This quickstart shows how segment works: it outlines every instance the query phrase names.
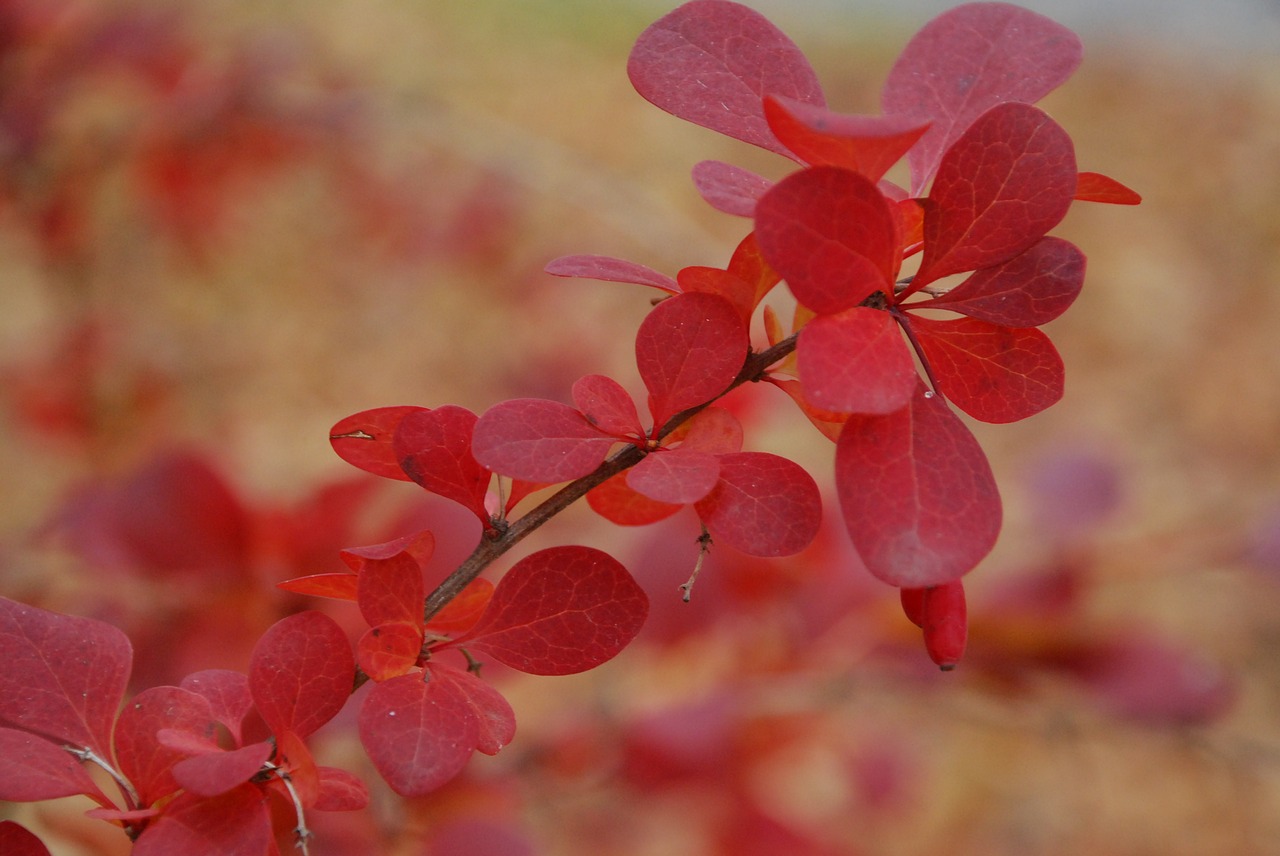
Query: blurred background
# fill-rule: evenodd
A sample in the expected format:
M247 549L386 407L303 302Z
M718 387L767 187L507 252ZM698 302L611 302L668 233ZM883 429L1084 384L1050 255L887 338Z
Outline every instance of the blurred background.
M355 630L356 610L284 595L275 581L340 568L335 551L431 526L441 542L432 566L442 577L475 542L474 519L410 485L362 476L334 456L326 437L333 422L371 406L460 404L478 412L508 397L566 398L579 375L604 372L638 389L630 340L653 295L638 287L551 278L540 271L555 256L586 251L634 259L671 274L685 265L724 265L747 225L707 208L687 178L697 160L722 158L779 178L787 163L663 114L631 91L624 68L634 37L671 6L642 0L420 0L414 3L0 0L0 595L114 623L134 639L136 690L210 667L242 669L260 632L284 613L322 607ZM800 557L769 563L715 550L688 605L677 592L696 560L693 517L622 531L575 508L521 548L580 542L611 550L650 591L653 615L637 643L608 665L580 677L532 678L486 669L517 710L517 740L429 799L402 800L381 787L343 718L324 731L319 747L327 762L360 772L375 794L367 812L316 817L313 854L504 854L1269 854L1280 840L1280 364L1273 331L1280 320L1280 26L1274 1L1210 3L1026 3L1079 31L1087 46L1084 68L1041 104L1074 136L1080 168L1109 173L1145 195L1139 209L1079 204L1055 233L1076 242L1091 260L1083 296L1049 331L1068 365L1067 397L1048 412L1013 426L975 426L1005 495L1006 525L996 552L970 577L970 652L956 673L937 673L891 591L861 570L837 521ZM807 52L835 110L876 113L879 88L901 46L929 17L957 3L752 0ZM734 401L753 447L791 455L829 489L832 449L780 397L759 389ZM126 838L72 800L1 808L64 854L126 854Z

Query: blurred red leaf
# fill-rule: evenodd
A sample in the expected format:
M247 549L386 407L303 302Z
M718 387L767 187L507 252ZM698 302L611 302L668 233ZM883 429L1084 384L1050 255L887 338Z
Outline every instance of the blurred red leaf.
M659 449L649 454L638 464L627 471L626 480L628 485L642 494L660 502L686 504L702 499L715 487L721 469L715 455L693 449L682 449Z
M369 801L368 790L362 781L353 774L341 769L322 766L317 769L319 781L319 792L313 807L322 811L357 811L367 806Z
M208 738L213 737L215 720L208 700L193 692L175 687L160 686L147 689L135 696L121 711L115 730L115 755L120 771L135 786L141 806L151 805L176 791L179 786L172 773L173 765L187 756L183 753L167 748L159 742L156 735L160 729L172 729L189 732Z
M462 647L486 653L508 666L531 674L562 675L588 670L614 657L634 638L648 613L648 599L624 566L603 551L581 546L564 546L542 550L520 560L502 577L482 618L469 632L447 644L451 647Z
M155 822L147 826L133 847L132 856L172 856L177 853L186 856L264 856L271 841L271 823L265 794L256 785L244 784L216 797L208 798L180 794Z
M846 421L837 444L835 475L842 512L854 546L873 576L900 588L920 588L947 583L969 572L992 548L1003 519L999 496L988 462L975 439L941 399L920 385L908 406L887 415L853 415Z
M618 525L629 526L647 525L670 517L679 511L683 505L659 502L636 491L627 484L627 471L613 476L589 492L586 497L588 504L597 514Z
M971 318L939 320L912 317L909 323L936 378L941 392L952 402L975 419L992 423L1008 423L1028 417L1056 403L1063 395L1064 367L1060 356L1046 335L1036 328L1010 328Z
M776 455L757 452L741 452L719 456L720 478L712 492L694 505L697 513L715 540L753 556L771 557L791 555L799 552L811 543L818 530L822 515L819 491L811 476L798 464Z
M403 405L371 409L346 417L335 424L330 431L330 440L332 448L343 460L356 467L376 475L388 478L408 481L412 478L402 470L399 457L392 446L399 423L409 414L426 411L424 407Z
M212 715L215 720L226 727L237 745L242 744L242 726L253 705L247 675L229 670L205 670L188 675L180 683L181 688L203 696L210 704Z
M474 751L479 740L480 726L463 690L453 681L425 680L426 674L413 672L375 684L362 704L357 721L361 742L378 772L395 792L403 796L422 796L443 785L460 772Z
M346 636L334 620L319 612L309 611L289 616L271 626L255 645L250 661L249 686L255 705L272 732L278 735L291 731L304 738L330 720L343 706L352 690L355 673L354 658Z
M818 316L801 329L797 344L798 368L806 399L819 409L845 413L890 413L905 405L915 391L917 374L914 359L895 320L888 312L865 307L855 307L838 314Z
M540 399L512 399L493 406L480 417L473 434L473 454L482 465L493 471L527 481L553 484L572 480L588 474L601 464L617 439L597 429L576 409L558 402Z
M884 196L870 179L846 169L822 166L798 171L780 181L757 202L755 220L755 235L765 259L784 278L798 301L818 314L832 314L851 308L878 290L890 294L900 258L896 221Z
M903 308L943 308L977 319L1010 327L1038 327L1058 317L1074 302L1083 285L1086 263L1083 253L1071 243L1055 237L1044 237L1023 252L1002 263L979 270L955 287L931 300L910 304Z
M908 155L912 174L912 196L921 194L945 152L981 113L1002 102L1035 102L1064 82L1081 63L1083 49L1077 35L1047 17L1007 3L965 3L930 20L906 45L890 71L882 93L883 112L934 123Z
M4 819L0 824L0 851L8 856L51 856L50 852L37 836L14 821Z
M485 497L491 476L490 472L477 461L472 452L472 434L478 417L467 409L451 404L431 410L422 410L406 414L397 427L393 441L393 449L405 474L427 490L457 502L472 511L486 526L490 520L485 506Z
M334 573L307 576L279 582L276 584L278 588L298 594L350 601L354 602L357 598L358 576L350 573Z
M5 775L0 778L0 801L33 802L81 794L87 795L101 806L112 805L78 760L62 747L43 738L24 731L0 727L0 758L4 759ZM1 847L0 852L9 853Z
M0 680L0 722L47 737L54 741L90 749L101 758L111 759L113 725L125 691L131 667L132 649L127 637L119 629L99 621L50 612L0 597Z
M275 745L269 741L263 741L233 750L208 752L178 761L173 768L173 776L177 783L188 792L203 797L213 797L227 792L248 781L259 772L275 750Z
M658 288L673 294L678 293L680 289L673 278L638 263L600 255L579 254L557 258L546 265L544 269L547 273L557 276L587 278L605 281L639 284Z
M707 203L716 210L735 216L752 217L758 200L774 183L770 180L748 170L721 161L707 160L696 163L692 170L692 177L695 188Z
M785 96L806 103L822 105L824 101L816 76L800 49L761 14L739 4L720 0L694 0L681 6L652 24L640 35L630 55L626 70L637 93L663 110L701 126L790 157L789 151L776 140L764 119L762 103L765 95Z
M644 432L634 402L629 394L617 381L602 375L586 375L574 383L571 394L575 405L590 424L603 432L619 437L644 437Z
M775 136L803 162L813 166L823 165L841 167L861 174L874 182L879 181L889 169L903 157L929 128L930 122L899 115L869 116L839 114L819 105L801 103L788 98L770 96L764 100L764 114Z
M1065 131L1038 108L1013 102L998 105L979 116L942 156L924 213L924 255L912 285L913 290L947 275L1001 264L1032 246L1061 221L1070 206L1076 186L1076 166L1072 141Z
M646 316L637 333L635 346L638 371L649 393L649 406L655 426L663 426L675 413L704 403L724 391L742 368L748 349L747 329L730 301L713 294L687 293L663 301Z
M1075 200L1124 205L1136 205L1141 203L1141 196L1117 180L1108 176L1091 172L1080 172L1077 177L1077 182L1074 196Z

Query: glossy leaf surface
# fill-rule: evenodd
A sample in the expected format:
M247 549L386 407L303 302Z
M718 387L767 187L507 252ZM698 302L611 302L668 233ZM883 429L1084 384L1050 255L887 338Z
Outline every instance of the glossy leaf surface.
M890 585L905 588L921 588L950 582L971 570L993 547L1003 518L1000 501L990 466L975 439L939 397L927 392L921 383L908 406L888 415L852 415L845 424L837 444L835 468L837 489L843 516L855 548L872 574Z
M330 431L330 440L332 448L343 460L356 467L382 477L407 481L411 478L401 470L400 460L393 447L394 436L402 419L411 413L424 412L428 408L406 405L371 409L346 417L334 425Z
M352 689L355 671L354 658L345 634L333 619L319 612L309 611L290 616L272 625L256 644L250 659L249 686L256 706L271 731L278 735L291 731L304 738L326 723L341 709Z
M910 40L891 69L882 94L883 112L934 123L909 156L912 174L912 196L923 192L942 155L979 115L1001 102L1033 103L1064 82L1081 63L1083 48L1075 33L1044 16L1008 3L983 2L963 4L934 18Z
M916 388L916 369L913 357L897 323L888 312L864 307L855 307L842 313L815 318L801 330L797 344L798 368L806 399L817 408L840 413L890 413L906 404Z
M592 426L579 411L562 403L541 399L512 399L493 406L479 418L473 436L473 454L482 465L493 471L528 481L552 484L575 479L593 471L605 458L616 439Z
M825 104L817 78L800 49L760 13L727 0L692 0L650 25L639 37L628 60L627 72L637 92L656 106L676 116L731 137L789 156L787 149L776 140L764 119L762 104L765 95L780 95L811 104Z
M753 556L772 557L792 555L806 548L816 535L822 516L820 493L811 476L798 464L776 455L758 452L742 452L720 456L720 478L714 490L704 499L695 504L695 509L715 541Z
M678 412L703 403L724 391L741 370L748 348L747 331L738 313L728 300L713 294L687 293L663 301L646 316L637 333L635 346L637 367L649 394L649 406L655 425L660 426Z

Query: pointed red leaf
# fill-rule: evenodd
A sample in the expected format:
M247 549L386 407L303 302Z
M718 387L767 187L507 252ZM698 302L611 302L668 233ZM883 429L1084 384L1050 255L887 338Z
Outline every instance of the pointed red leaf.
M598 514L613 523L624 526L648 525L670 517L681 509L683 505L658 502L636 491L628 485L626 471L613 476L589 492L586 497L589 506Z
M1061 221L1070 206L1076 186L1076 165L1072 141L1065 131L1042 111L1027 104L1011 103L1000 104L978 117L966 132L944 153L928 198L924 221L924 255L912 285L914 290L943 276L1001 264L1032 246Z
M764 112L771 129L780 141L803 162L812 166L825 165L840 167L862 174L872 181L879 181L889 169L903 157L929 128L931 122L900 115L874 116L840 114L818 105L806 104L786 98L768 97L764 104Z
M579 545L544 549L517 562L498 583L489 607L475 627L468 633L449 644L487 653L506 665L531 674L562 675L589 670L614 657L636 636L648 612L648 599L643 591L619 561L601 551Z
M428 410L422 407L405 405L377 408L364 411L342 419L330 429L330 445L342 459L358 468L382 477L407 481L411 478L403 471L392 444L400 422L407 414Z
M820 410L845 413L889 413L904 406L915 391L917 374L913 356L896 322L888 312L865 307L855 307L840 314L817 317L801 330L797 344L798 368L806 399Z
M687 408L702 404L723 392L736 377L743 365L748 349L747 330L734 306L722 297L710 294L689 293L675 296L657 305L642 322L637 334L635 347L638 370L649 392L649 407L656 426L662 426L670 417Z
M704 409L682 425L680 430L666 439L669 443L679 438L679 448L683 450L694 450L715 455L733 453L741 451L743 443L743 430L741 424L733 414L721 407L712 406Z
M298 594L350 601L356 601L358 580L357 575L348 573L333 573L307 576L279 582L277 588Z
M1083 285L1086 264L1084 255L1072 244L1056 237L1044 237L1025 251L1000 264L977 271L959 285L938 297L915 304L908 304L909 308L945 308L976 319L1011 327L1038 327L1058 317L1074 302Z
M313 806L316 810L327 811L355 811L365 808L369 802L369 793L363 782L353 774L341 769L322 766L317 769L319 781L319 793Z
M720 456L720 479L713 491L694 507L714 540L753 556L770 557L793 555L808 546L816 535L822 516L820 493L811 476L798 464L776 455L756 452L742 452Z
M0 687L0 723L47 737L56 742L92 749L100 758L110 759L113 727L131 670L132 648L123 632L100 621L50 612L0 597Z
M51 856L50 852L37 836L14 821L4 819L0 824L0 852L10 856Z
M627 472L626 480L628 485L642 494L660 502L681 504L695 502L706 496L715 486L719 476L720 466L715 455L693 449L656 450Z
M512 399L493 406L479 418L473 436L473 453L479 462L492 471L528 481L552 484L573 480L590 473L602 463L617 439L593 427L579 411L562 403L541 399Z
M173 768L173 775L178 784L190 793L203 797L213 797L227 792L248 781L259 772L275 750L275 745L269 741L263 741L234 750L210 752L187 758L176 763Z
M160 729L174 729L209 738L213 736L215 722L210 704L204 697L180 688L160 686L147 689L140 693L122 709L115 730L115 750L120 772L134 784L141 805L147 806L176 791L179 787L172 773L172 766L186 755L161 745L156 736Z
M649 26L638 39L629 58L627 70L633 86L642 97L671 114L729 136L790 157L770 131L763 115L762 102L765 95L779 95L816 105L825 103L815 74L799 48L762 15L742 5L724 0L695 0L681 6Z
M673 294L680 292L675 279L638 263L600 255L580 254L557 258L545 266L545 271L554 276L588 278L604 281L638 284L655 287Z
M963 655L967 641L968 626L965 593L962 580L957 579L941 585L925 589L921 605L921 625L927 652L932 660L945 672L954 669Z
M304 738L326 723L341 709L352 690L355 673L354 658L346 636L334 620L319 612L309 611L290 616L272 625L259 640L250 656L249 685L256 707L267 725L276 736L290 730Z
M356 651L358 665L372 680L383 681L408 672L415 667L420 656L424 637L423 628L418 624L402 621L381 623L368 629L358 641Z
M934 18L909 41L890 72L882 94L882 108L886 114L898 114L917 121L933 121L933 125L909 155L912 174L912 195L920 195L945 151L985 111L1002 102L1035 102L1064 82L1080 64L1083 52L1079 39L1072 31L1041 15L1006 3L985 2L964 4Z
M480 727L466 696L453 681L424 680L426 674L415 673L399 676L373 686L361 707L358 719L360 740L376 769L395 792L403 796L422 796L445 784L461 771L474 751L479 739Z
M1141 203L1141 196L1114 178L1094 172L1079 172L1074 196L1075 200L1124 205L1136 205Z
M3 758L4 775L0 777L0 801L35 802L82 794L86 795L103 807L112 804L85 770L81 762L60 746L45 739L26 732L0 727L0 758Z
M495 755L513 739L516 728L514 712L505 698L495 689L473 674L438 663L430 663L429 668L430 680L452 682L462 694L471 710L478 727L476 750L488 755Z
M644 432L633 400L621 384L604 375L587 375L575 382L571 393L575 405L590 424L601 431L619 437L644 437Z
M476 415L462 407L449 405L430 410L407 414L400 422L393 441L393 448L405 473L426 490L459 503L477 515L483 524L488 525L489 515L485 507L485 496L490 480L491 473L476 461L471 448L472 435L477 419Z
M735 216L752 217L759 198L773 185L772 181L746 169L720 161L707 160L696 163L692 170L692 177L695 188L705 201L714 209Z
M921 384L908 406L887 415L851 415L837 442L835 475L843 515L855 548L872 574L889 584L903 588L921 588L951 582L971 570L993 547L1000 528L1002 513L998 492L988 462L977 442L944 402Z
M491 599L494 588L493 584L484 578L477 578L467 585L454 599L450 601L428 621L427 627L432 633L445 634L460 633L468 630L477 622Z
M944 396L975 419L992 423L1007 423L1026 418L1056 403L1063 395L1064 367L1060 356L1046 335L1036 328L1010 328L971 318L940 320L912 317L909 322Z
M358 576L358 603L362 616L371 627L390 622L403 622L422 627L425 587L421 567L414 557L405 551L387 558L366 560Z
M765 259L786 281L798 301L818 314L831 314L851 308L876 291L890 292L900 258L896 222L886 199L873 182L859 174L842 168L821 166L802 170L783 179L762 197L756 207L755 235Z
M131 856L172 856L177 853L186 856L263 856L271 842L271 825L266 796L255 784L245 784L216 797L208 798L180 794L154 823L148 825L133 847Z
M247 676L241 673L227 670L205 670L188 675L180 683L181 688L195 693L205 698L210 704L214 720L226 726L237 746L242 742L242 725L253 704L249 689Z

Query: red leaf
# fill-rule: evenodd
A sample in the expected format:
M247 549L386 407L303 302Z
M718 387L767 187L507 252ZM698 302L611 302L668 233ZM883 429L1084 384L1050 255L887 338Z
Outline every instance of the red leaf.
M798 171L783 179L762 197L756 207L755 234L761 250L770 265L784 278L798 301L818 314L833 314L853 307L877 290L890 293L900 259L897 229L889 204L873 182L859 174L842 168L821 166Z
M0 758L4 759L4 774L0 779L0 801L35 802L82 794L86 795L103 807L112 804L84 769L81 763L62 747L45 739L26 732L0 727Z
M353 811L365 808L369 801L368 790L358 777L342 769L321 766L317 769L319 780L319 793L313 806L316 810L327 811Z
M883 112L934 124L909 154L912 176L912 195L920 195L945 151L985 110L1004 102L1035 102L1065 81L1082 61L1082 47L1074 32L1039 14L1005 3L967 3L936 17L918 32L905 47L888 76L882 95Z
M429 793L455 777L463 768L475 749L479 738L480 727L466 696L453 681L424 681L425 674L414 673L399 676L373 686L363 703L357 720L361 742L374 766L394 791L403 796L420 796Z
M1076 167L1073 145L1067 133L1043 112L1029 105L1011 102L999 105L982 114L942 157L925 211L923 259L912 284L913 290L946 275L1001 264L1032 246L1061 221L1070 206L1076 186Z
M776 137L802 161L812 166L825 165L840 167L859 173L875 183L912 148L930 126L930 122L899 115L865 116L835 113L819 105L804 104L790 99L771 96L764 101L764 113Z
M945 672L954 669L963 655L966 646L968 625L965 595L962 581L958 579L938 586L927 588L924 593L921 606L921 624L927 651L931 659Z
M593 471L603 462L616 438L593 427L580 412L567 405L543 399L514 399L497 404L482 415L476 425L473 437L473 452L478 461L490 470L527 481L553 484L576 479Z
M631 397L622 386L611 378L601 375L586 375L574 383L572 390L572 397L575 405L590 424L601 431L617 437L628 437L643 438L644 432L635 405Z
M748 326L755 306L756 295L751 285L726 270L704 266L691 266L682 269L678 275L678 280L685 293L700 293L716 295L725 299L736 308L744 326Z
M642 97L671 114L707 128L784 155L791 156L770 131L763 115L762 101L765 95L778 95L817 105L825 103L815 74L799 48L762 15L742 5L722 0L694 0L681 6L649 26L638 39L629 58L627 70L633 86Z
M747 329L732 304L717 295L690 293L675 296L657 305L642 322L636 337L636 359L639 372L650 394L649 407L656 426L662 426L670 417L687 408L702 404L723 392L736 377L743 365L748 349Z
M945 308L976 319L1011 327L1037 327L1058 317L1074 302L1083 284L1086 264L1084 255L1072 243L1053 237L1044 237L1025 251L998 265L981 269L949 291L928 301L911 304L904 308Z
M342 419L331 428L330 439L332 448L343 460L362 470L387 478L409 481L410 477L401 469L399 456L394 452L393 441L400 422L407 414L427 411L427 408L406 405L377 408L361 412Z
M709 205L720 212L736 216L753 217L757 200L774 184L770 180L748 170L721 161L707 160L696 163L692 170L693 183L698 192Z
M344 633L334 620L319 612L309 611L290 616L272 625L259 640L251 654L249 685L256 707L267 725L276 736L291 730L303 739L330 720L343 706L353 687L355 668L351 648Z
M1091 172L1080 172L1077 177L1077 182L1074 196L1075 200L1124 205L1136 205L1141 203L1141 195L1109 176Z
M838 496L853 544L871 573L886 583L903 588L921 588L950 582L966 574L992 549L999 531L1002 517L1000 500L989 465L977 442L944 402L921 384L908 406L887 415L853 415L848 419L838 441L835 465Z
M822 515L819 491L813 480L803 468L791 461L773 454L754 452L720 455L720 479L713 491L695 505L696 511L714 539L749 555L767 557L794 555L809 545L817 533Z
M47 737L56 742L92 749L100 758L111 759L112 729L131 670L132 650L128 638L119 630L102 622L50 612L0 597L0 684L0 722Z
M638 284L654 287L674 294L679 292L679 287L673 278L640 264L606 256L582 254L557 258L545 266L545 272L556 276L588 278L606 281Z
M37 836L12 820L2 820L0 824L0 851L8 856L51 856L50 852Z
M634 490L627 484L627 471L614 475L589 492L586 497L588 504L597 514L618 525L627 526L647 525L670 517L681 509L683 505L658 502Z
M797 344L798 368L806 399L820 410L845 413L890 413L904 406L915 391L917 374L913 357L894 319L888 312L865 307L855 307L840 314L816 317L801 330Z
M431 663L429 669L431 682L445 681L452 682L462 694L478 725L477 750L488 755L495 755L513 739L516 727L514 713L510 705L498 691L474 675L439 663Z
M805 398L801 385L799 381L770 377L766 379L786 394L800 409L813 426L832 442L836 441L849 414L835 413L818 409L809 403Z
M180 682L181 688L202 696L209 702L214 720L226 726L237 746L242 742L242 724L252 708L253 703L249 688L247 676L241 673L227 670L207 670L190 674Z
M752 310L781 280L780 275L769 265L761 251L754 233L748 233L740 242L731 257L727 271L753 287L754 295L751 305ZM747 313L745 322L749 322L751 313Z
M544 549L517 562L498 583L488 609L474 628L448 645L485 652L506 665L530 674L561 675L589 670L614 657L635 637L648 613L648 597L622 565L606 553L588 547L566 546Z
M146 828L133 847L132 856L172 856L177 853L186 856L263 856L271 842L271 823L265 794L255 785L245 784L211 799L182 794L168 805L162 815Z
M142 806L151 805L179 788L172 774L173 765L184 758L186 754L163 746L155 736L160 729L172 729L188 732L212 740L215 722L209 701L196 693L174 687L161 686L144 690L122 709L115 730L115 750L120 772L133 783Z
M402 552L387 558L366 560L358 576L358 603L362 616L371 627L390 622L401 622L421 628L423 619L424 581L420 565L408 552Z
M464 632L472 627L483 613L492 596L494 586L487 579L477 578L467 585L460 594L450 601L428 621L427 626L431 632L445 634Z
M706 496L715 486L719 476L720 467L716 456L693 449L660 449L649 454L638 464L627 471L626 481L628 485L642 494L660 502L682 504L695 502Z
M683 450L695 450L716 455L739 452L743 443L743 430L741 424L733 414L721 407L712 406L704 409L682 425L680 429L667 438L668 443L679 438L679 448Z
M489 515L485 507L485 498L491 475L489 471L478 463L472 452L472 435L477 419L473 413L462 407L449 405L430 410L406 414L396 431L393 446L403 471L414 481L427 490L459 503L476 514L484 526L489 523Z
M384 681L396 676L405 674L415 667L420 656L424 637L421 625L405 622L385 622L372 627L362 635L357 645L357 664L374 681Z
M357 597L358 576L354 574L346 573L331 573L306 576L280 582L276 584L277 588L299 594L343 600L355 601Z
M1009 328L970 318L939 320L911 317L909 323L936 378L941 391L948 399L975 419L992 423L1014 422L1035 414L1057 402L1063 394L1064 370L1060 356L1046 335L1036 328Z
M379 544L359 547L347 548L340 551L340 557L356 575L362 572L367 562L391 559L402 553L411 556L420 567L425 567L433 555L435 547L434 534L428 530L422 530Z
M259 772L275 750L275 745L268 740L230 751L215 751L187 758L176 763L173 768L173 776L179 785L192 794L203 797L213 797L227 792L248 781Z

